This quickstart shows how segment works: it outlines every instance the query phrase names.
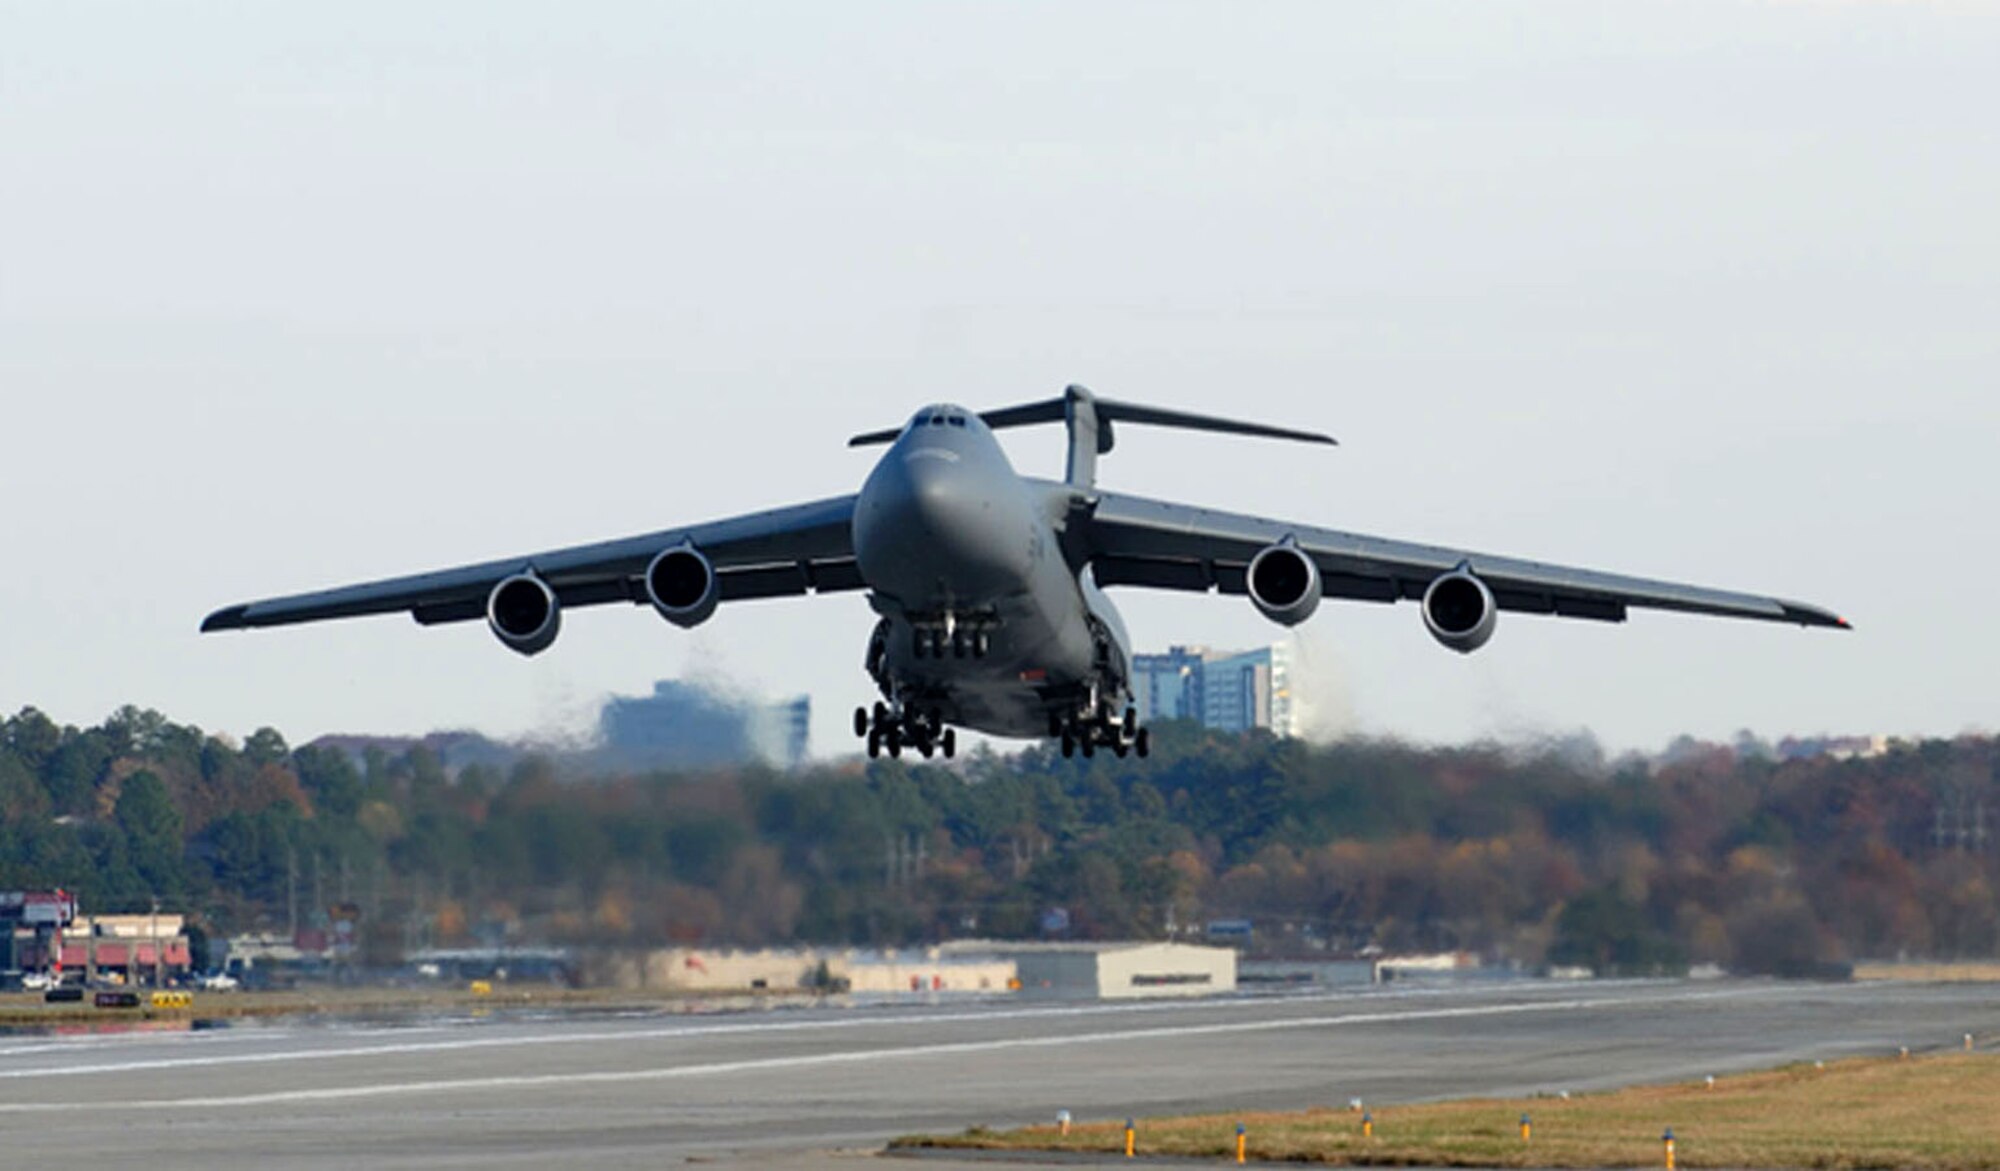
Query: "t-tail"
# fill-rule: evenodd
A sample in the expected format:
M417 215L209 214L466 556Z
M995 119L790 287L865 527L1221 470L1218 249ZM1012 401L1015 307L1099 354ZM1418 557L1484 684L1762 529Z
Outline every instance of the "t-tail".
M982 412L979 417L992 429L1058 422L1066 424L1069 442L1066 482L1085 489L1094 486L1098 457L1114 449L1113 422L1150 425L1333 445L1337 440L1323 434L1098 398L1086 388L1072 383L1059 398ZM885 430L853 436L850 447L894 441L899 431Z

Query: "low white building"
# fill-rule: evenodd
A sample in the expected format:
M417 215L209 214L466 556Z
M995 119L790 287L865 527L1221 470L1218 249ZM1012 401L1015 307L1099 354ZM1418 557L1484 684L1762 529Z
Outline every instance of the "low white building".
M1016 965L987 951L977 956L944 954L939 948L881 952L774 949L741 951L724 949L674 948L639 952L607 952L593 956L585 971L588 982L616 987L726 992L845 990L856 993L946 993L1005 994L1014 990Z
M1235 991L1237 954L1233 949L1173 943L1130 942L1028 943L988 942L951 944L955 952L983 951L1014 962L1022 996L1037 999L1119 999L1205 996Z

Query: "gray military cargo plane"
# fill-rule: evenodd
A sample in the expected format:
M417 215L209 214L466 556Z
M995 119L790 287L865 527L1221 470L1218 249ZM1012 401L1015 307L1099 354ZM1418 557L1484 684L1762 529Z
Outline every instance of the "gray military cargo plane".
M1065 753L1149 751L1130 700L1131 642L1104 588L1123 586L1243 594L1265 617L1288 627L1309 619L1323 597L1386 602L1416 599L1425 628L1444 646L1466 654L1488 642L1500 610L1619 622L1632 606L1845 629L1847 622L1824 609L1789 601L1396 541L1105 492L1094 486L1097 457L1113 449L1113 423L1144 424L1332 444L1328 436L1100 399L1073 385L1061 398L980 413L947 403L923 408L902 428L854 436L850 446L889 444L859 493L687 527L429 573L231 606L207 616L203 631L271 626L405 610L424 625L483 619L503 644L527 656L547 649L557 637L563 608L620 602L648 605L678 627L699 625L724 601L865 589L878 616L864 659L883 699L855 712L855 731L871 753L955 753L955 724L1004 737L1057 737ZM992 433L1001 427L1066 423L1069 442L1066 478L1059 483L1018 476Z

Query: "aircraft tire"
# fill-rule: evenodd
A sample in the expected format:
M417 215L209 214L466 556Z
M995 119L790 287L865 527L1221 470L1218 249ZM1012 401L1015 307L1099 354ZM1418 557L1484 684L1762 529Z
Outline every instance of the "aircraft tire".
M882 749L882 741L880 733L872 729L866 735L867 754L871 760L879 757Z
M1135 735L1134 746L1138 756L1143 759L1150 755L1150 736L1149 729L1139 728Z
M854 712L853 723L855 733L858 738L865 738L870 730L869 711L864 707L857 707Z
M1082 755L1087 759L1094 758L1095 750L1094 740L1087 735L1081 741L1080 748Z
M892 734L887 739L886 748L891 759L900 759L902 746L901 740Z
M1076 742L1074 737L1066 731L1061 734L1061 754L1066 759L1074 756L1076 749Z
M1135 734L1137 724L1136 707L1127 707L1124 713L1122 723L1123 734L1129 739Z
M977 658L985 658L990 652L990 641L988 633L982 629L973 634L971 643L973 656Z
M955 729L945 728L942 733L940 742L943 755L945 759L951 759L955 756L956 742Z

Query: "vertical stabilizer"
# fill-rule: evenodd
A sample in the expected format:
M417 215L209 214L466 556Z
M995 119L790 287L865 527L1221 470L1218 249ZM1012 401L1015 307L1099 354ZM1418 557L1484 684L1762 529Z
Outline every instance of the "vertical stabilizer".
M1080 385L1072 384L1066 387L1063 403L1069 443L1065 480L1069 485L1087 489L1094 486L1097 457L1113 448L1109 421L1101 417L1094 397L1088 389Z

